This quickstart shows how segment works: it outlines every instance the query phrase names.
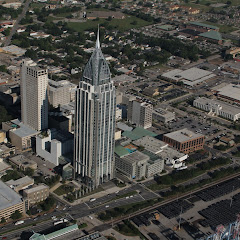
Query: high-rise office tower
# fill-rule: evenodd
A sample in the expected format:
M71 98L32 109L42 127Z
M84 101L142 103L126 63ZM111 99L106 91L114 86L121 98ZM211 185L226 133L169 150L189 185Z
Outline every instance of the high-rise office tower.
M152 115L153 107L152 105L147 103L140 100L132 100L134 101L129 101L128 108L128 113L127 117L131 124L136 124L137 127L148 128L152 126Z
M31 60L24 60L21 65L21 107L21 117L23 123L38 131L48 128L48 99L47 95L48 77L48 73L46 69L42 69L38 67L36 63Z
M115 123L116 99L115 87L111 78L110 70L101 50L99 39L99 30L95 49L84 70L82 78L77 89L76 98L75 120L74 165L75 177L81 177L84 182L91 188L95 188L100 184L113 178L114 172L114 145Z

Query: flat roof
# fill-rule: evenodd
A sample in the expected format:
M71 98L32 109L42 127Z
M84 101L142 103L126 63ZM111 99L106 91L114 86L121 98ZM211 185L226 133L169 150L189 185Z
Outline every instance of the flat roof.
M210 71L208 71L198 68L194 67L186 70L176 69L175 69L162 74L162 77L165 77L171 79L175 81L182 81L184 84L189 85L193 85L209 79L214 77L217 76Z
M39 184L39 185L31 187L31 188L23 190L27 193L30 193L42 190L46 188L50 188L46 185L44 184Z
M5 184L5 183L0 180L0 210L7 208L12 206L23 202L22 199L22 197L12 189Z
M240 101L240 85L230 84L227 85L223 87L218 89L218 94L234 99Z
M158 135L154 133L143 128L137 127L132 131L124 131L122 134L122 136L125 136L129 138L133 141L141 138L145 136L150 136L154 137Z
M184 142L195 139L201 137L205 136L199 133L196 133L191 131L186 128L183 129L179 130L169 133L163 135L165 136L179 142Z
M140 161L147 160L147 161L150 160L150 157L143 153L139 151L136 151L128 155L123 157L122 159L126 160L131 163L135 163Z
M137 145L138 146L142 146L147 150L151 152L156 154L156 153L160 152L163 148L168 146L168 144L153 137L149 136L145 136L139 139L134 141L133 144Z
M13 129L11 131L18 136L22 138L24 137L31 136L38 134L38 131L35 130L30 127L29 127L26 125L25 125L17 119L13 120L11 120L12 123L18 126L19 126L19 128Z
M33 184L34 182L35 181L31 178L27 176L25 176L21 178L16 180L10 180L5 183L9 186L10 185L12 185L17 186L27 184Z
M215 100L204 97L200 97L202 98L198 98L193 101L195 101L205 105L218 105L222 107L221 111L223 111L230 114L239 114L240 112L240 107L236 106L237 105L232 105L228 103L218 100Z
M160 151L157 155L160 157L164 160L172 159L176 160L185 156L186 158L187 156L187 154L185 154L176 150L176 149L169 147L164 148L161 152Z

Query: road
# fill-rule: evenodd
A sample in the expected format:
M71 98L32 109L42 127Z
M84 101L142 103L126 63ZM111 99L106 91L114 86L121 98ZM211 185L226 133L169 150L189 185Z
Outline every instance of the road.
M16 20L15 24L14 25L11 30L11 31L4 44L4 47L8 46L11 42L12 37L15 33L19 25L19 23L25 15L29 7L29 5L31 2L31 0L27 0L24 5L23 7L23 11L22 12L18 17Z

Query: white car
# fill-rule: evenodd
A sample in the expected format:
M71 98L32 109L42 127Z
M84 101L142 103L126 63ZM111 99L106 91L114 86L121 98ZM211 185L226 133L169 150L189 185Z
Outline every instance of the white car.
M106 205L105 208L109 208L109 205Z

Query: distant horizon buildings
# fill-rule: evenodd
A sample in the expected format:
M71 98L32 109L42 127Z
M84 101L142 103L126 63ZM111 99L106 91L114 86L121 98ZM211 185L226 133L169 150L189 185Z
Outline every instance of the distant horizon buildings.
M47 69L42 69L38 67L36 63L31 60L22 60L20 76L21 78L21 117L23 124L24 124L38 131L40 131L48 128L48 97L47 93L48 81L48 73Z
M101 50L99 39L99 31L95 49L84 70L82 78L77 89L76 97L75 120L74 158L74 177L81 177L90 190L96 188L101 184L114 178L114 149L115 141L114 137L115 133L116 97L115 88L111 76L110 70Z

